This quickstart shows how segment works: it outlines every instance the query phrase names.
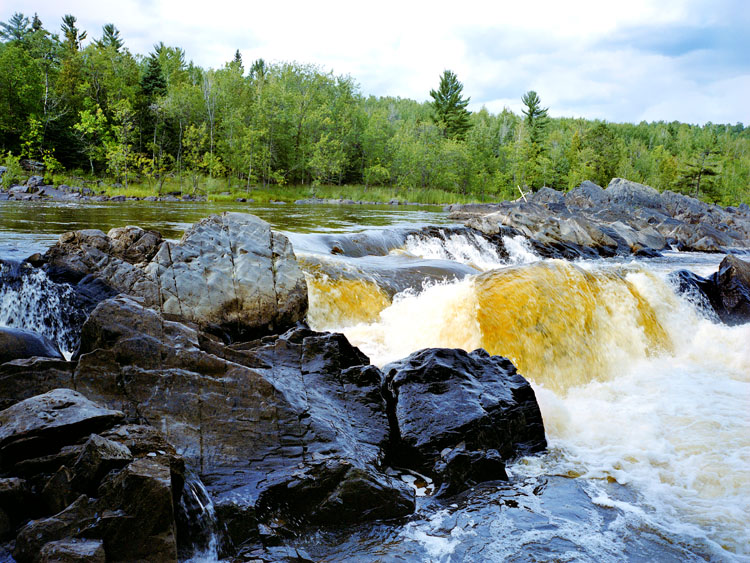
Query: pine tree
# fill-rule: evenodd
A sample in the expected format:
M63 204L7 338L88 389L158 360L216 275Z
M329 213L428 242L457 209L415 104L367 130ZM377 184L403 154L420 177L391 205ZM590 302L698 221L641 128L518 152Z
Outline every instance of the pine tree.
M83 41L87 36L87 32L79 30L76 26L77 18L67 13L62 19L63 22L61 26L65 39L66 45L72 50L79 50Z
M466 108L471 98L462 99L463 85L452 71L446 69L441 77L438 91L431 90L430 95L433 99L432 105L433 111L433 120L437 123L443 125L445 134L449 138L462 140L471 126L469 119L470 112Z
M101 39L93 41L98 48L105 49L111 47L116 51L118 51L123 47L124 43L120 35L120 31L111 23L103 25L103 33Z
M21 13L17 12L6 22L0 22L0 37L6 41L19 40L23 39L25 35L29 32L30 23L28 18Z
M522 97L522 103L527 107L521 111L526 116L525 121L528 127L531 142L535 144L541 144L548 121L548 115L547 117L548 108L542 108L540 99L538 94L532 90L525 93Z

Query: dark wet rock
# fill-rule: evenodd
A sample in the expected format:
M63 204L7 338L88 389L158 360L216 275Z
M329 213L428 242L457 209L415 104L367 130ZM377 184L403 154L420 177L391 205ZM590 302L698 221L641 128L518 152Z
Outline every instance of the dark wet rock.
M712 280L716 289L716 293L713 304L719 316L725 324L734 325L750 322L750 262L740 259L737 255L730 254L723 259L717 272L713 275Z
M50 542L44 545L40 551L39 558L40 563L105 563L106 559L104 547L102 540L96 539L68 539Z
M56 389L47 393L24 400L0 412L0 457L4 466L23 460L38 457L58 450L61 443L69 443L87 434L112 427L123 418L123 413L101 407L75 391L67 389Z
M13 555L19 563L36 562L40 560L42 548L50 542L84 537L88 534L96 534L98 519L95 500L81 495L76 501L62 511L52 516L31 521L22 528L17 536Z
M589 181L565 194L563 203L553 190L543 189L525 200L488 205L450 206L451 217L490 236L498 234L502 228L511 228L528 238L531 245L544 257L574 257L625 255L654 256L667 247L667 241L681 251L724 252L730 248L750 248L750 215L738 207L725 209L668 191L661 193L650 187L616 177L605 190Z
M0 364L14 360L26 359L36 357L62 359L64 358L56 345L44 336L29 330L9 327L0 327Z
M427 349L415 353L404 359L383 367L387 389L392 397L392 422L396 464L417 469L432 475L439 480L450 479L451 490L456 491L469 485L455 482L455 477L459 472L443 459L443 450L461 447L468 452L480 452L487 456L483 464L497 468L494 456L498 454L504 459L543 450L546 446L541 414L532 389L507 358L489 355L482 349L469 353L453 349ZM444 477L439 473L446 470L450 473Z
M256 505L255 512L260 521L271 522L274 532L290 532L301 525L310 523L339 525L399 517L412 513L415 507L414 490L407 484L390 476L354 467L348 462L333 459L309 466L306 471L288 481L265 489L261 494ZM288 521L291 514L293 521Z
M734 254L728 254L722 261L717 272L706 278L697 275L686 270L681 270L671 274L670 278L679 293L684 295L706 314L729 325L735 325L750 322L750 262L743 260Z
M133 456L128 447L120 443L102 437L93 433L86 442L72 469L75 476L74 485L76 489L93 495L98 484L105 475L115 469L120 469L132 461Z
M161 314L122 296L103 302L95 309L83 329L80 358L75 378L77 388L103 404L123 410L131 419L149 422L161 428L167 438L198 470L219 505L233 502L241 506L253 506L267 490L282 491L297 483L310 493L301 513L285 515L301 524L327 518L323 504L338 488L350 467L370 476L361 478L363 495L369 502L378 495L365 496L367 490L378 490L383 500L369 508L360 502L358 512L365 514L400 513L406 509L402 502L403 488L379 472L389 437L388 418L380 387L381 373L340 334L317 333L306 329L295 329L278 338L269 338L246 351L225 351L234 362L203 350L197 331L183 324L165 320ZM269 509L255 513L261 521L283 511L283 503L268 503ZM340 468L320 478L321 466ZM214 342L213 352L222 353L222 346ZM344 497L352 490L342 483ZM241 529L244 523L235 521L234 528ZM342 518L355 515L344 512Z
M28 516L28 503L30 494L28 484L26 480L15 477L0 478L0 538L6 538L14 528Z
M3 410L20 401L59 388L73 388L73 371L76 364L58 359L33 357L29 359L15 360L0 365L0 410Z
M156 459L145 457L134 461L119 472L113 474L103 482L99 489L98 507L102 510L100 528L108 561L177 561L176 529L174 515L172 479L169 466Z
M74 473L65 465L60 465L57 471L47 480L42 489L40 496L45 512L49 514L55 514L62 511L77 499L80 493L75 490L73 485Z
M491 481L508 480L504 460L496 450L478 451L467 451L460 446L455 448L444 450L441 454L441 458L436 464L434 470L442 479L442 485L435 495L440 496L448 496L456 494L483 482Z

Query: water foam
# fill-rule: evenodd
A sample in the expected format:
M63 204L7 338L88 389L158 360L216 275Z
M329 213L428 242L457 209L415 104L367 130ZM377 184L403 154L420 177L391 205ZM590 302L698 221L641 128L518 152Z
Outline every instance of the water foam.
M750 470L750 324L728 327L706 318L686 299L676 296L666 280L639 265L583 269L570 264L547 261L530 266L494 271L457 282L432 286L424 291L398 295L374 323L356 325L343 332L379 365L425 347L441 346L471 349L481 347L512 357L533 384L541 406L551 452L510 471L562 475L583 479L595 488L592 497L608 503L598 483L617 482L634 490L638 499L619 507L632 528L697 545L718 559L745 560L750 554Z
M57 284L51 281L43 270L22 265L5 263L0 265L0 325L31 330L45 336L57 344L66 359L69 359L78 347L78 333L73 327L80 323L80 314L75 303L75 295L69 284Z

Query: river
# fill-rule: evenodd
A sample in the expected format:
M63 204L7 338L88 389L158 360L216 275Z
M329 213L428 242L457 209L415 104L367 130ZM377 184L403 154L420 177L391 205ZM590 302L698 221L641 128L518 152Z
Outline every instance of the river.
M487 241L452 226L439 208L168 203L52 204L0 202L0 258L18 261L53 244L60 232L84 228L108 229L129 224L160 230L167 238L177 238L193 221L220 210L246 211L258 215L289 236L306 273L310 300L309 323L313 329L341 331L379 366L424 347L482 348L509 357L532 383L541 407L550 449L545 454L518 460L508 466L511 482L487 484L445 501L420 496L417 513L405 523L382 523L300 537L284 550L315 561L373 560L402 561L750 561L750 324L724 327L689 299L676 295L667 275L682 267L704 276L715 272L722 255L667 252L663 258L567 262L537 258L521 238L505 240L508 256L503 258Z

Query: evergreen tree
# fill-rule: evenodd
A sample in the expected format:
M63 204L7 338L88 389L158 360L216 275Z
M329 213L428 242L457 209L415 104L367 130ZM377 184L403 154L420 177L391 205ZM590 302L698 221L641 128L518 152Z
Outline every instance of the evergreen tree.
M532 90L525 93L522 97L522 103L527 107L521 111L526 116L525 121L528 127L531 142L538 145L542 143L545 131L548 121L548 115L547 117L548 108L542 108L540 99L538 94Z
M548 122L547 112L549 108L542 108L540 99L537 93L532 90L525 93L522 97L522 102L526 107L521 111L525 116L526 137L522 148L523 158L521 169L524 183L533 189L537 189L546 183L548 173L551 168L549 160L545 154L544 139Z
M679 177L676 181L675 186L678 191L691 195L697 198L702 194L712 201L716 202L720 199L715 187L715 177L719 175L716 169L716 165L712 160L713 152L710 148L706 148L684 165Z
M87 33L84 31L80 31L76 26L77 18L67 13L62 19L61 29L65 38L65 42L69 49L75 51L80 50L82 42L87 37Z
M452 139L463 139L471 126L469 119L470 112L466 108L471 98L462 99L463 85L452 71L446 69L441 77L438 91L431 90L430 95L433 99L432 106L433 112L433 120L444 127L444 135Z
M243 63L241 54L239 50L240 49L237 49L234 56L232 63L238 66L238 67L242 69L243 67Z
M43 27L43 25L37 14L38 13L35 13L31 25L34 32L41 30Z
M120 35L120 31L111 23L103 25L103 33L101 39L93 41L98 48L106 49L112 47L117 53L123 47L124 43Z
M30 24L29 19L22 14L17 12L6 22L0 22L0 38L7 41L22 40L30 30Z

